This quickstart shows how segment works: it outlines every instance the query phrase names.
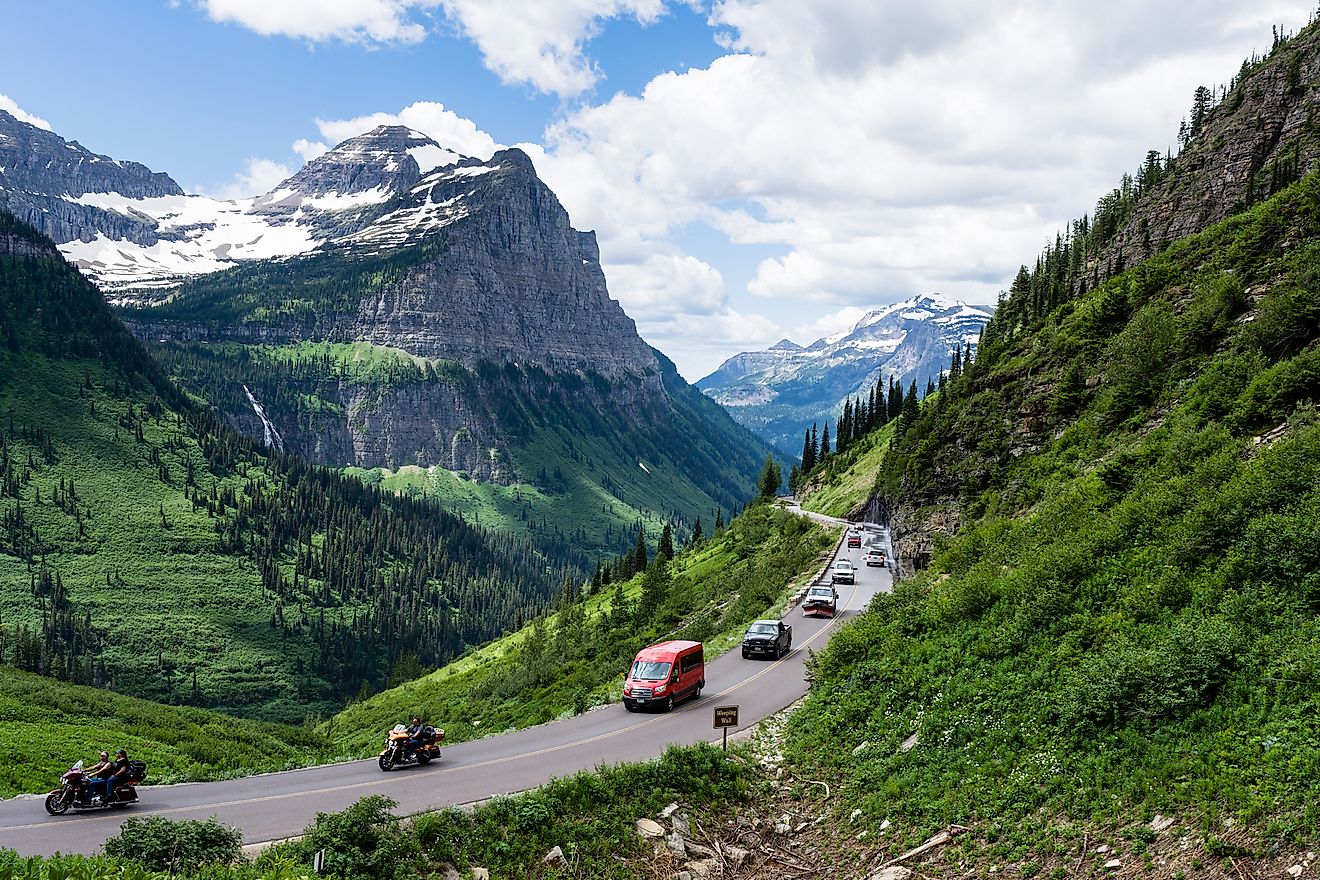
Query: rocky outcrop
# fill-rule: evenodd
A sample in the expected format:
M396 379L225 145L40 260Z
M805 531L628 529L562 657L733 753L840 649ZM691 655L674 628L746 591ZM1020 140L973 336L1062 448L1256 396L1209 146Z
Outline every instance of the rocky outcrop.
M1120 231L1102 250L1098 263L1101 274L1127 268L1187 235L1198 232L1270 194L1271 189L1287 183L1316 166L1320 153L1320 30L1311 25L1248 73L1206 117L1201 130L1175 159L1174 172L1140 200Z
M496 155L489 164L496 170L476 178L453 178L435 187L424 195L433 205L461 197L468 179L481 180L481 192L466 197L472 212L448 231L448 246L434 258L409 271L398 283L384 285L362 300L352 326L335 328L331 332L402 349L420 357L452 359L465 363L488 361L539 366L554 372L586 370L606 377L656 374L656 359L638 334L634 323L608 294L594 233L573 230L566 211L538 177L524 153L513 149ZM409 197L416 203L424 197L416 189Z

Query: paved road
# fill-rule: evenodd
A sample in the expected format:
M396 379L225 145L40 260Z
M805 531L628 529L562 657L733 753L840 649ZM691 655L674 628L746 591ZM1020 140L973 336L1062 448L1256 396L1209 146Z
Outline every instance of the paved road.
M204 819L211 816L243 830L247 844L298 835L318 812L341 810L365 795L384 794L398 801L402 812L473 802L495 795L532 788L560 776L610 763L655 758L671 743L719 742L719 732L712 729L712 707L737 703L745 727L791 704L806 692L803 665L807 647L821 648L840 620L857 614L877 592L890 590L889 571L861 564L861 549L839 551L858 566L860 575L854 587L840 586L840 616L834 620L803 618L795 608L786 616L794 628L793 651L779 661L743 660L736 650L707 664L707 686L700 699L683 703L667 714L633 714L614 704L571 718L508 734L444 747L442 759L429 765L381 773L373 759L219 782L142 787L140 804L123 810L50 817L35 796L0 801L0 846L28 855L46 855L56 852L95 853L129 816L161 815L173 819Z

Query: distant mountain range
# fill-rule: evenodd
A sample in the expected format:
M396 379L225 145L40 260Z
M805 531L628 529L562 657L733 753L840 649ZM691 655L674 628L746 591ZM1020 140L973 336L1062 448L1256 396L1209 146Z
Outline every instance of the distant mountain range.
M767 447L681 378L670 361L647 345L607 289L593 232L578 232L525 153L511 148L484 160L459 155L406 126L381 126L338 145L262 196L230 202L185 193L172 179L138 164L111 159L0 111L0 205L53 238L66 258L98 285L174 378L248 436L319 463L364 469L363 477L399 491L437 495L484 522L590 548L625 548L640 521L655 534L666 519L682 528L747 500Z
M766 350L740 353L697 382L697 387L729 410L734 418L791 457L800 454L804 430L837 418L845 399L867 391L878 383L886 387L892 376L905 386L915 380L921 389L949 366L953 349L970 345L974 353L980 333L993 314L993 306L973 305L934 294L926 294L870 311L849 330L820 339L804 347L785 339Z

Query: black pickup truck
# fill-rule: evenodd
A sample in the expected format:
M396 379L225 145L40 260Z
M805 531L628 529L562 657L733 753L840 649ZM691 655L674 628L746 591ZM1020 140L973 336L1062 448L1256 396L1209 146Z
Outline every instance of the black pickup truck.
M752 623L744 637L741 656L745 659L755 656L770 656L777 660L791 649L792 627L779 620L759 620Z

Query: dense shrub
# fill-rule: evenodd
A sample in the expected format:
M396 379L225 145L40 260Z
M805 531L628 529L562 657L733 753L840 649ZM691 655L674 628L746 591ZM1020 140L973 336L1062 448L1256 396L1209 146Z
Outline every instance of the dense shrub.
M216 819L175 821L160 817L133 818L124 822L118 835L106 841L104 849L107 856L116 860L136 863L148 869L172 874L191 873L207 865L229 865L237 862L241 854L242 836L240 831L220 824Z

